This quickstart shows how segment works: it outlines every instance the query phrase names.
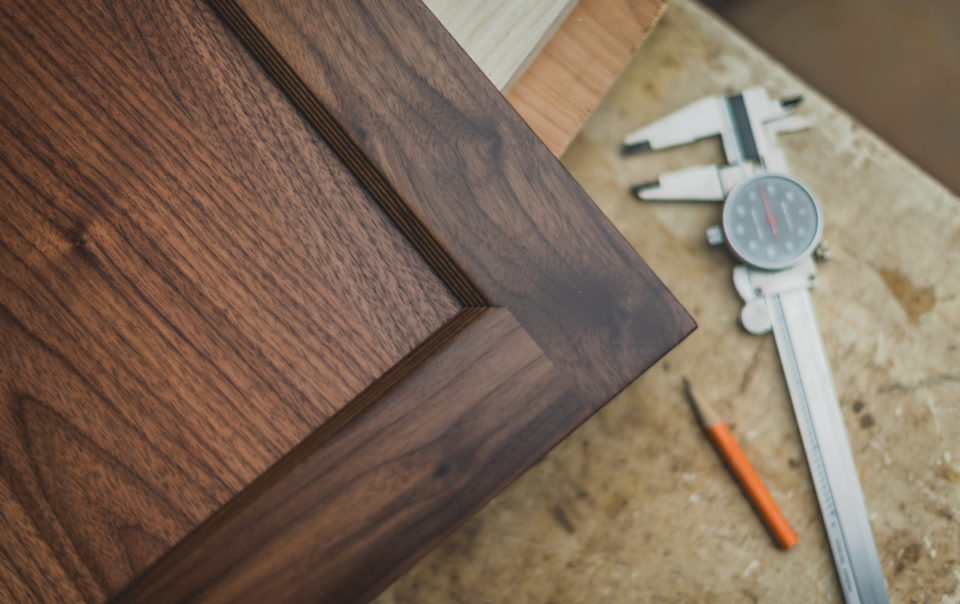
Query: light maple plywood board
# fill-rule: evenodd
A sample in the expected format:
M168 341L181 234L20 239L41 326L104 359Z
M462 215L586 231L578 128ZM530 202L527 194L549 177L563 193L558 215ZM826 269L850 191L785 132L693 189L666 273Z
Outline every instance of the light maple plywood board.
M426 5L494 84L501 90L507 90L520 75L550 38L576 4L576 0L425 0Z
M712 140L654 154L620 157L622 135L699 98L761 84L775 96L806 95L799 113L817 120L814 129L780 137L792 170L817 192L824 206L825 234L835 257L817 268L819 283L812 294L891 598L895 602L960 602L960 278L960 199L698 4L676 0L562 158L567 168L697 320L699 329L436 549L380 598L380 604L474 601L547 602L843 602L772 336L748 336L736 325L740 304L731 282L732 259L725 250L705 245L704 229L720 220L720 205L687 203L642 204L629 195L629 187L668 170L723 160L720 143ZM800 542L788 551L779 551L698 426L682 392L681 375L688 375L726 420L797 533Z

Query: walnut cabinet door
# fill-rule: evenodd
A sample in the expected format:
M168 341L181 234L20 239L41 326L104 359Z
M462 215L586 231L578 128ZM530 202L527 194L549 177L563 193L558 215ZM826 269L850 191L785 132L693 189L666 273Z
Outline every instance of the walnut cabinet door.
M692 320L434 18L417 0L278 0L2 0L0 15L0 601L349 601L369 599L694 328Z

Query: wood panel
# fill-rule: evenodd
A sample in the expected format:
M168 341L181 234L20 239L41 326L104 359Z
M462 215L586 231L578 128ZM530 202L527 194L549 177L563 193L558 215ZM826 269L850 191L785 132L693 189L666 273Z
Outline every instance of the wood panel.
M391 214L425 226L451 262L441 265L472 283L487 305L504 307L553 367L552 375L527 402L538 415L484 414L479 408L491 403L476 399L470 412L484 415L448 437L431 437L430 418L415 414L416 397L402 405L402 429L417 432L415 440L431 451L485 433L484 439L503 433L519 435L490 460L481 454L485 446L480 440L455 455L447 448L430 479L422 481L424 467L405 459L407 449L384 445L365 465L395 470L362 475L353 495L331 509L330 497L348 486L323 458L332 451L356 451L356 442L378 442L377 415L385 398L336 433L306 439L293 463L263 476L260 482L155 565L123 594L122 601L161 601L199 595L213 600L256 599L275 595L295 600L318 592L331 601L365 599L386 585L433 544L613 395L693 328L693 323L654 276L427 11L416 2L383 4L346 2L216 2L219 11ZM432 379L443 379L442 396L455 407L464 387L443 370L414 388L421 394L433 392ZM457 468L459 490L468 493L454 505L433 493L444 490L449 467ZM513 345L504 345L494 353L509 358ZM460 335L453 342L469 347L470 336ZM253 519L274 519L252 531ZM442 273L449 283L458 275Z
M19 437L2 445L5 545L3 589L14 596L104 598L144 568L120 599L162 601L191 596L232 599L359 599L374 593L694 328L692 320L429 12L416 0L386 3L339 0L213 2L220 14L261 62L261 72L202 4L170 0L119 8L88 1L75 6L5 3L1 50L14 69L0 121L17 143L5 163L11 210L2 242L15 269L4 269L4 329L21 339L4 349L7 426ZM16 171L31 154L40 157L29 180ZM399 237L374 201L408 239ZM270 73L288 100L265 78Z
M506 95L509 102L556 156L560 156L631 58L646 35L656 24L667 5L666 0L581 0L554 36Z
M507 91L530 64L576 5L578 0L486 0L482 2L465 2L461 0L425 0L425 4L498 89Z
M0 5L0 140L0 502L0 577L11 599L99 598L114 592L264 471L444 323L460 306L451 293L207 5L188 2L78 3L67 11L62 3L32 1Z

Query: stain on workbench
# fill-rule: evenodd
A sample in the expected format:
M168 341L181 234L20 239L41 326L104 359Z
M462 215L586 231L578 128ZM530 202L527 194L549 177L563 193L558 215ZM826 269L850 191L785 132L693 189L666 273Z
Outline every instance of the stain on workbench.
M766 343L765 339L761 339L754 350L752 357L744 373L740 383L739 392L742 394L746 392L752 381L760 362L761 354Z
M938 468L937 473L941 478L949 483L954 484L960 481L960 474L952 467L948 465L943 465Z
M871 427L876 423L873 417L870 413L865 413L860 419L860 424L861 428L867 429Z
M933 309L935 304L935 296L933 287L916 287L910 279L895 269L880 269L878 272L886 285L905 311L911 322L917 323L920 317Z
M960 382L960 374L954 374L940 373L942 374L931 375L914 382L902 383L899 382L882 386L877 392L884 393L899 391L906 392L914 392L919 390L937 387L946 383L956 383Z
M570 534L574 534L575 529L562 507L556 504L553 509L553 515L558 524Z
M902 572L908 565L912 566L919 561L922 550L922 544L914 542L906 546L896 553L897 562L895 568L895 572L898 574Z

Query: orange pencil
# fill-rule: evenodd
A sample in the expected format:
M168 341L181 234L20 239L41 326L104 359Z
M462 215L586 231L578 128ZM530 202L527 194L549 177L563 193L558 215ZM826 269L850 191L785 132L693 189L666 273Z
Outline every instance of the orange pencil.
M797 537L775 503L758 475L735 440L729 429L712 408L699 401L695 395L690 381L684 376L683 381L691 404L701 425L733 474L778 545L785 550L797 543Z

